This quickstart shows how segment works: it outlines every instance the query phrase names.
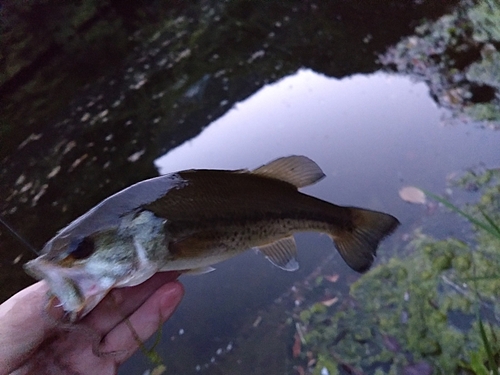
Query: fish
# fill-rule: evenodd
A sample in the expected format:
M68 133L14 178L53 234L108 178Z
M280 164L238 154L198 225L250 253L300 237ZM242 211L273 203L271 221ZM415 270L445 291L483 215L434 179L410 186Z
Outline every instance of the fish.
M191 169L152 178L135 184L107 198L61 230L44 245L40 256L24 265L25 271L36 279L47 281L51 295L57 297L72 323L79 320L91 311L112 288L139 285L157 272L174 271L197 274L213 271L213 265L255 247L272 263L283 270L290 271L298 270L297 251L293 234L297 232L323 232L331 238L344 261L352 269L361 273L367 271L373 263L379 242L395 230L400 222L392 215L366 209L339 206L300 192L298 189L316 183L326 176L315 162L305 156L294 155L277 159L255 169L225 170Z

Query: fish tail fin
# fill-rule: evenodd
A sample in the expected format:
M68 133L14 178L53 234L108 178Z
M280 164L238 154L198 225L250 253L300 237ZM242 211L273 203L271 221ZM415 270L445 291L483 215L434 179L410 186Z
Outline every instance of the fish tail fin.
M350 207L352 221L350 225L338 228L330 235L338 250L345 262L354 270L361 273L367 271L372 264L376 255L376 251L380 241L393 232L399 224L399 221L391 215L380 212Z

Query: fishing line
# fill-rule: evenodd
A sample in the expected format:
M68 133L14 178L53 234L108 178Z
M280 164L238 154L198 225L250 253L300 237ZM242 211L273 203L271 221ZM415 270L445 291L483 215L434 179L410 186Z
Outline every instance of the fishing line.
M151 362L157 366L156 368L166 368L163 362L159 353L155 349L160 341L162 328L162 322L160 317L159 322L158 331L154 343L150 349L147 349L144 342L141 339L135 328L133 326L128 316L124 316L122 312L120 312L120 307L115 295L116 294L110 293L111 299L115 305L118 312L119 312L130 331L134 340L142 352Z
M1 215L0 217L0 222L25 246L37 255L39 255L39 252L28 242L11 227L2 217Z

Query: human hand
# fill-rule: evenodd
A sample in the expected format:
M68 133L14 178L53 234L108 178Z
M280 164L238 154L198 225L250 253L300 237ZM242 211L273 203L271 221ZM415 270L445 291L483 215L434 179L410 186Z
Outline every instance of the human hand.
M176 280L180 273L174 272L162 272L155 275L143 283L134 287L114 289L85 317L68 329L60 320L64 314L63 310L52 303L47 307L47 298L48 286L43 280L21 291L0 305L0 375L13 373L17 375L24 374L115 374L119 365L131 356L138 348L138 342L123 317L127 317L142 342L151 336L173 313L180 302L184 293L182 285ZM94 354L93 349L100 338L99 353L108 353L99 357Z

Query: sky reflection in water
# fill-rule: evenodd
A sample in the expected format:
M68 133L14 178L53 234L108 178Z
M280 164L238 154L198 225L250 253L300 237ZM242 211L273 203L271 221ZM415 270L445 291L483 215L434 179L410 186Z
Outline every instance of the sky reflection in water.
M155 160L161 174L194 168L236 169L247 168L252 169L278 157L294 154L306 155L318 163L327 176L322 182L301 190L336 204L359 206L388 212L399 218L404 225L378 250L385 258L402 246L401 235L413 229L424 213L423 207L411 206L399 199L397 192L404 185L416 185L442 194L448 173L484 162L489 166L497 162L496 144L500 141L499 133L477 129L472 125L442 126L442 119L446 114L429 98L427 85L413 83L408 78L380 73L368 76L359 75L340 80L328 78L308 70L301 70L295 74L262 89L215 121L197 137ZM180 308L165 328L166 363L172 363L177 355L186 357L186 350L201 364L209 362L219 348L231 342L238 326L255 318L256 311L272 301L291 286L293 282L302 279L317 266L322 258L334 251L328 238L311 234L297 235L300 270L289 274L274 267L251 251L216 266L216 271L206 275L181 278L186 287L186 296ZM341 281L355 276L336 254ZM177 337L175 343L170 342L170 336ZM177 333L182 328L184 333L181 337Z
M358 75L342 80L331 79L308 70L301 70L294 75L266 87L245 101L238 104L225 115L208 126L200 135L156 160L161 175L182 169L199 168L234 169L255 167L281 156L303 154L317 162L327 175L327 179L304 191L338 203L366 205L381 209L386 208L397 196L397 191L402 183L419 185L431 189L443 185L447 173L490 160L496 156L493 146L498 138L497 133L476 130L471 125L441 126L441 118L446 114L430 99L426 84L412 82L407 78L379 73L369 76Z

